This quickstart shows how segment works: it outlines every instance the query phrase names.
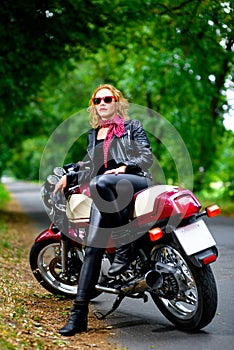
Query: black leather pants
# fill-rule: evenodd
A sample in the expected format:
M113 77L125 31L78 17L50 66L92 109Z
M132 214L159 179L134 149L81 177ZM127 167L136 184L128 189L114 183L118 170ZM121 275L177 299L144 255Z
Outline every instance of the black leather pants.
M131 210L133 194L145 188L149 187L150 183L149 179L137 175L127 174L123 174L115 175L109 174L95 177L90 184L91 196L93 200L93 204L91 210L89 231L86 244L84 262L80 274L76 299L88 301L92 298L92 292L98 280L100 272L102 257L109 240L113 228L119 227L123 227L128 223L129 215L129 211Z

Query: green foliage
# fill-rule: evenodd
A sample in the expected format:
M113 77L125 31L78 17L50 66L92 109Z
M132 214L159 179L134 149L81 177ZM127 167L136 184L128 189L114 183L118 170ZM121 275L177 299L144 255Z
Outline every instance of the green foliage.
M0 59L2 63L0 67L1 80L0 85L0 122L4 131L0 135L0 174L7 164L19 178L37 178L41 152L46 141L59 124L78 111L87 108L89 98L96 85L106 82L114 84L126 95L130 102L148 107L152 120L151 123L157 125L158 120L150 111L153 110L159 113L175 127L185 143L191 156L194 172L195 189L199 191L204 184L208 187L215 171L217 181L222 179L226 189L232 185L233 166L228 157L231 153L231 134L227 135L223 126L223 115L230 107L226 98L227 80L232 84L231 79L233 68L232 56L233 52L232 19L233 10L229 2L214 0L171 1L165 0L158 2L151 1L99 0L80 1L70 0L44 2L18 1L11 2L4 0L0 10L0 36L1 44ZM160 128L159 139L153 139L153 151L164 172L159 177L165 176L167 180L177 181L176 169L160 139L166 136ZM77 160L84 154L86 137L82 137L70 150L65 160ZM230 189L224 193L232 195ZM222 151L218 145L222 145Z
M0 208L4 208L9 201L10 200L10 196L8 191L6 189L4 185L0 183Z
M207 185L206 187L208 187L210 192L215 192L224 198L229 198L234 200L234 161L233 163L234 155L234 141L233 132L229 131L226 131L223 138L222 143L220 143L218 149L219 153L206 177Z
M28 180L39 179L39 169L41 156L44 148L47 141L47 137L38 137L31 139L27 139L23 141L21 149L14 153L11 160L11 169L14 174L17 178L20 178Z

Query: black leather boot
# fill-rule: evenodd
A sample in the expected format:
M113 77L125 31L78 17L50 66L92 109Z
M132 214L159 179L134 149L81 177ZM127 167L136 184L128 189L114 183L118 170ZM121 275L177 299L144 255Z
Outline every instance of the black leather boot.
M88 320L87 322L88 310L88 304L87 302L79 301L74 301L73 307L72 308L70 317L65 326L60 329L59 333L64 336L72 336L76 334L76 333L85 332L87 331L87 326Z
M128 267L133 258L133 248L131 243L129 243L127 244L122 246L116 249L114 260L108 272L109 275L111 276L115 276L125 271Z
M134 251L133 246L134 243L131 242L133 239L132 233L127 229L117 229L113 231L112 232L112 238L114 242L116 247L116 251L115 255L114 260L108 272L109 276L115 276L125 271L128 267L130 263L133 259L133 255Z

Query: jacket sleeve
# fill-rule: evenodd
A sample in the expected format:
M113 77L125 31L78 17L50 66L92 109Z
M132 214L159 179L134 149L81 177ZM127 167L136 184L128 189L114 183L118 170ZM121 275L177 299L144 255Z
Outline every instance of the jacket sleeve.
M143 170L144 171L148 171L153 162L153 157L152 152L148 138L144 129L141 122L137 120L133 120L129 125L129 129L130 137L126 140L127 144L126 151L127 149L128 160L124 161L124 163L127 167L126 172L128 173L135 172Z

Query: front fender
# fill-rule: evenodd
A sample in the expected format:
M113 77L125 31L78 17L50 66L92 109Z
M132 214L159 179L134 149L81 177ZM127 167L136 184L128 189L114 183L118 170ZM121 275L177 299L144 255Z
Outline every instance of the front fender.
M61 235L60 231L59 231L52 226L50 226L50 227L42 232L36 237L35 242L39 242L50 239L56 239L59 243L61 239Z

